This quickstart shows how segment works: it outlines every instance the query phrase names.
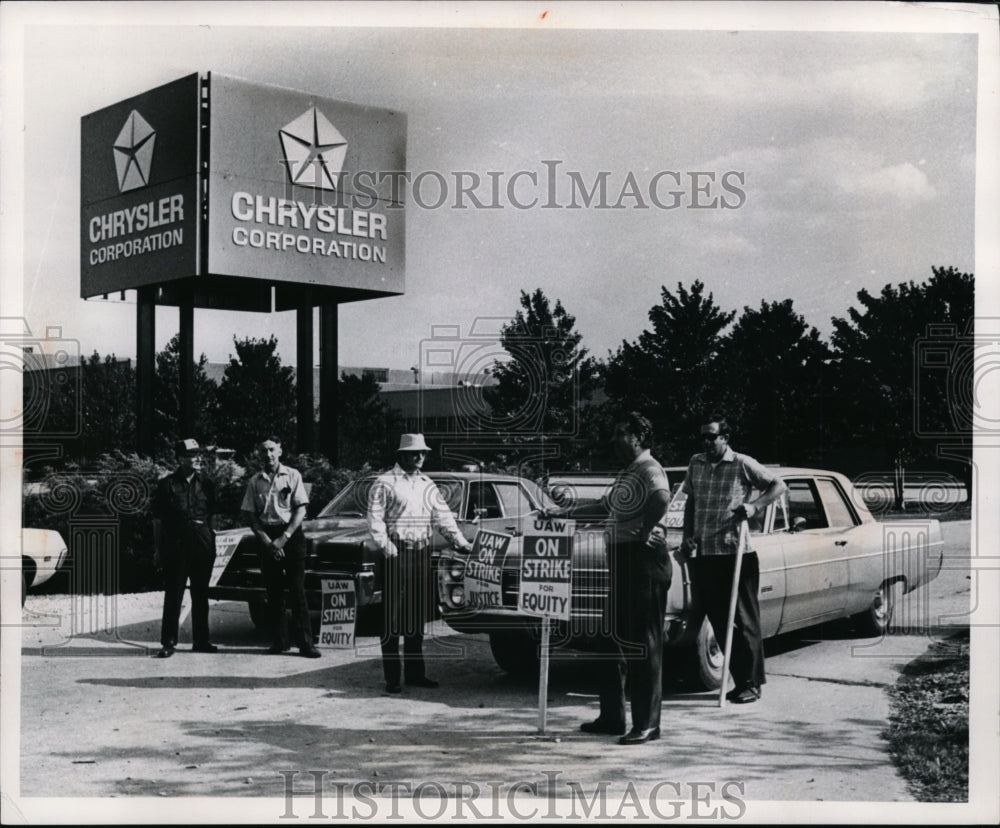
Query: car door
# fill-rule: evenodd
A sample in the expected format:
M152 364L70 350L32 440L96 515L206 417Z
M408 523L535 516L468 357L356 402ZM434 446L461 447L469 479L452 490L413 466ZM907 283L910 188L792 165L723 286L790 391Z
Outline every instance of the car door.
M841 616L846 608L848 589L848 546L851 532L857 524L857 519L833 478L802 477L786 479L788 490L785 496L790 526L782 538L782 553L784 558L786 593L782 611L780 632L803 627Z
M756 513L749 522L750 548L757 553L759 565L759 604L762 634L766 638L774 635L780 624L786 589L784 559L782 545L787 525L787 514L784 502L780 501L770 505L767 509Z
M496 481L494 485L504 518L502 531L509 534L520 535L528 529L535 513L536 508L524 486L516 481Z

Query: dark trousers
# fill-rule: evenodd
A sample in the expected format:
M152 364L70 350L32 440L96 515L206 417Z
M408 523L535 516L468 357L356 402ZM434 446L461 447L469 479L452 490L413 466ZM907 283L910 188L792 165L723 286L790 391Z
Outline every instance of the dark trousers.
M663 628L667 596L672 574L670 557L666 549L655 550L639 542L612 545L609 549L610 588L607 621L611 632L600 640L600 719L611 726L625 725L625 685L627 673L630 679L632 728L636 730L659 727L662 695Z
M765 683L764 654L758 597L759 581L759 562L756 552L743 554L737 597L730 666L730 671L737 688L752 686L759 687ZM735 555L698 556L690 561L690 569L695 587L720 645L725 648L730 597L735 566Z
M313 646L311 625L305 590L305 565L306 541L301 527L288 540L283 547L284 557L275 561L272 549L260 547L262 577L267 595L269 617L274 645L283 647L285 643L284 625L285 607L285 594L287 590L295 630L296 646L308 648ZM263 526L264 530L273 539L281 536L285 527L275 527Z
M422 651L425 622L433 617L431 602L431 589L430 544L403 542L395 540L399 556L384 560L383 597L383 630L381 640L383 669L386 684L399 685L403 674L408 682L425 678L425 664ZM403 642L403 653L400 657L400 637Z
M180 611L185 587L189 579L192 604L192 637L195 646L208 644L210 640L209 632L208 587L215 558L214 535L208 525L186 524L164 526L162 541L164 545L163 566L165 589L161 626L161 646L175 646L177 642Z

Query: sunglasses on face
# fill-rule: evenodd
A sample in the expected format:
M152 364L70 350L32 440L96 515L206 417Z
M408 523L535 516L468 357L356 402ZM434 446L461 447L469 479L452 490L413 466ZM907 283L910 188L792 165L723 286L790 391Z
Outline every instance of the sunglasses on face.
M717 432L704 432L699 435L699 440L705 442L714 442L718 437L723 436Z

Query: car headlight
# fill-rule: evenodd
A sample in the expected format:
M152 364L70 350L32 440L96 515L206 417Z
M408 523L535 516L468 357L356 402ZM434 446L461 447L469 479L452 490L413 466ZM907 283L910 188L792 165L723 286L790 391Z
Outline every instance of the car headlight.
M466 566L464 561L457 559L453 559L449 564L448 569L448 573L451 579L456 580L461 580L464 576Z
M459 585L451 586L449 597L452 604L458 606L463 605L465 601L465 594L464 587Z

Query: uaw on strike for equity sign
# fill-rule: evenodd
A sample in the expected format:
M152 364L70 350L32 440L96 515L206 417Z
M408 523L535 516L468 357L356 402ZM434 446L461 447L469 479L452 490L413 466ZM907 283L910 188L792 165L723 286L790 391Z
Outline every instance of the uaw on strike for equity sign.
M521 572L517 606L523 613L541 618L539 693L539 733L544 734L546 728L550 619L569 620L571 607L571 581L572 571L571 552L575 521L544 519L534 521L531 530L523 538Z

